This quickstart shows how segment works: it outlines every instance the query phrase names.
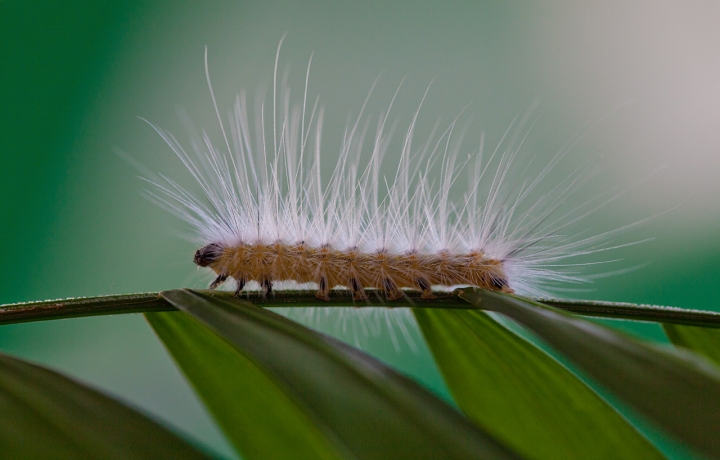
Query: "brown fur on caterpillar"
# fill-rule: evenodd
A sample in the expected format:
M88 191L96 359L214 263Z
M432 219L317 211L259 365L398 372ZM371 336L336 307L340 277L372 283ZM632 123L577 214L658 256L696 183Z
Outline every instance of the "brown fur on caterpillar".
M292 245L278 242L273 244L260 244L229 246L213 243L196 250L194 261L198 266L211 268L217 275L210 288L216 288L228 278L234 278L238 284L237 295L248 281L255 281L261 284L264 294L270 293L273 282L293 280L299 283L318 283L317 298L330 301L329 293L332 287L343 285L353 292L355 301L366 299L365 288L380 289L390 301L404 297L400 289L416 289L421 291L423 300L435 298L430 287L435 286L471 285L511 293L501 261L488 258L481 253L455 254L444 252L437 254L407 253L403 254L391 254L386 251L363 253L354 248L343 251L326 246L315 248L302 243Z

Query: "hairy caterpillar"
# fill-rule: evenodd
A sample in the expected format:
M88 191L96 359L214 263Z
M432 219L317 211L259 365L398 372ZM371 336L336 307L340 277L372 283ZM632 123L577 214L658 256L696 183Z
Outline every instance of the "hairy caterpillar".
M482 146L461 157L461 145L453 136L457 118L441 134L428 136L419 147L415 145L417 110L407 128L395 170L386 169L384 160L390 144L388 120L393 101L378 119L374 135L368 140L368 122L362 124L364 104L354 124L346 128L329 181L323 181L321 170L330 155L321 150L323 111L316 100L309 109L307 92L310 69L309 63L301 105L291 107L289 89L281 87L278 111L277 70L279 50L275 62L272 123L261 105L252 126L244 92L237 96L229 123L222 120L208 75L211 96L223 137L218 145L205 133L193 140L189 152L171 134L154 127L190 171L201 190L200 198L164 175L152 180L162 193L151 193L155 200L193 226L201 246L194 255L195 265L210 268L216 275L209 288L215 288L229 279L235 279L238 296L250 281L258 282L266 296L278 282L316 283L318 298L328 300L331 288L344 285L359 302L366 298L366 288L373 288L390 300L402 298L404 289L420 290L424 299L434 298L433 288L472 285L488 289L541 296L552 283L584 281L566 259L609 249L599 244L621 229L577 239L561 232L603 204L602 197L565 210L565 200L588 173L587 163L557 183L541 189L549 171L565 156L571 146L562 149L535 174L527 174L528 164L517 166L522 141L508 141L509 129L490 157L483 158ZM459 201L450 194L460 173L468 171L468 189Z

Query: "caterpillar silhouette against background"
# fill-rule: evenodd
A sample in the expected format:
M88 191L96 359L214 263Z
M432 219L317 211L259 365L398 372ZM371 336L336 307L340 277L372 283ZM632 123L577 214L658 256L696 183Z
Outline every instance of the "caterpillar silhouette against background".
M442 131L434 131L417 145L416 127L420 108L413 115L393 164L384 160L391 145L388 124L392 106L378 118L364 117L364 105L354 123L345 130L341 145L331 151L321 146L323 113L316 100L308 105L306 76L304 95L296 106L291 105L290 89L273 87L272 121L262 106L254 120L249 116L245 92L237 96L229 122L222 121L208 76L211 96L223 136L220 142L215 142L205 133L192 140L188 149L162 129L154 127L190 171L201 191L196 194L163 175L151 180L161 191L151 193L158 202L194 227L200 246L193 259L198 266L211 268L216 277L209 288L216 288L230 278L236 281L238 295L250 281L258 282L266 295L281 281L317 284L317 297L328 301L331 288L344 285L358 301L366 298L366 288L375 288L391 300L402 297L404 289L421 290L423 299L433 298L433 288L469 285L527 295L546 295L548 287L560 283L585 281L570 258L610 249L602 244L621 229L582 237L563 234L564 230L608 202L603 196L567 209L566 201L591 168L587 163L556 183L548 184L548 174L572 147L572 142L534 172L520 153L524 138L518 135L520 123L510 127L493 152L483 154L483 145L466 153L454 133L457 119ZM460 199L456 190L459 176L467 174L467 189ZM322 176L323 164L330 162L336 165L326 181ZM368 134L370 120L377 122L373 135Z

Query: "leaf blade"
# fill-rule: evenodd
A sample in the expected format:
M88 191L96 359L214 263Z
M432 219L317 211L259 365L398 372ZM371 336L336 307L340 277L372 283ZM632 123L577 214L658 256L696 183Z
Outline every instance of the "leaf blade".
M47 458L108 459L207 458L207 456L153 421L124 405L53 371L0 353L0 442L3 458L10 459Z
M191 317L181 312L146 313L148 321L213 415L235 448L247 459L280 458L313 459L337 459L341 457L309 420L287 396L275 386L271 380L256 364L239 353L229 344L201 325ZM286 439L288 444L272 442L277 436ZM261 418L256 415L263 412L267 415Z
M720 330L701 327L685 326L681 326L674 324L662 324L663 328L669 338L673 344L698 353L710 359L716 365L720 365Z
M143 293L16 303L0 305L0 325L34 321L101 315L166 311L176 310L156 292ZM567 311L586 316L670 323L715 328L720 328L720 312L697 310L690 310L682 308L617 302L537 298L535 301ZM436 299L432 300L422 299L420 292L406 291L403 298L392 302L392 307L406 307L476 309L455 295L444 292L435 292ZM256 305L266 307L292 307L317 306L315 291L285 290L276 292L271 298L263 298L258 295L252 300ZM364 304L360 305L345 295L344 291L330 291L334 306L362 307L367 306L387 307L387 302L375 300L379 297L373 290L367 289L368 298ZM224 295L215 290L214 295Z
M657 450L619 414L583 382L549 355L493 320L483 312L471 310L443 310L413 309L417 320L456 402L469 418L495 435L527 458L547 459L564 458L604 459L609 458L664 458Z
M589 374L593 378L669 432L698 450L714 457L720 457L720 438L716 437L720 429L720 372L707 363L692 356L648 345L607 328L538 303L514 296L478 290L474 291L467 290L460 296L473 304L508 316L531 330Z
M352 458L373 459L400 458L518 458L512 452L470 423L459 413L413 382L372 358L341 342L308 329L273 313L243 301L228 302L221 297L213 298L206 293L178 290L165 292L163 296L177 308L190 314L245 354L261 364L296 401L338 441Z

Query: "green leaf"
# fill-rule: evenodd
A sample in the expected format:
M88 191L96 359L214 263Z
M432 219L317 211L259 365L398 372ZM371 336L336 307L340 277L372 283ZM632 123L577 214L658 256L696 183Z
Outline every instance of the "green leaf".
M190 459L209 458L183 440L141 414L110 398L77 383L53 371L4 355L0 354L0 455L4 459L167 459L175 458Z
M129 294L93 297L63 299L0 305L0 325L34 321L116 314L174 310L175 309L156 292L152 293Z
M189 314L234 346L243 357L257 366L276 387L267 391L268 398L282 391L298 408L345 458L362 459L406 459L517 458L513 453L471 423L458 412L412 381L358 350L327 336L310 330L283 317L244 301L187 290L178 290L161 293L176 308ZM282 433L274 433L276 443L290 443L289 439L281 437ZM269 416L261 406L260 412L252 415L259 417ZM247 449L240 447L244 456ZM246 397L240 393L235 398Z
M653 446L604 400L566 368L540 349L496 322L483 312L470 310L413 309L414 313L429 346L456 402L469 418L526 457L541 459L576 458L591 459L650 459L663 457Z
M66 318L129 313L138 313L176 310L156 292L82 298L76 298L0 305L0 324L8 324ZM720 312L684 309L680 308L615 302L553 299L543 298L534 300L560 309L588 316L658 322L720 328ZM455 293L435 292L436 298L432 300L422 299L419 292L405 291L403 298L393 301L390 306L401 307L475 309L471 305L459 298ZM252 300L256 305L266 307L296 307L317 306L316 291L275 291L274 295L264 299L257 294ZM368 299L361 304L346 295L346 291L331 291L332 306L365 307L385 307L389 306L375 290L367 289Z
M342 457L310 419L275 383L256 363L239 353L235 348L200 324L190 316L181 312L146 313L149 322L237 450L247 459L287 458L304 459L336 459Z
M669 339L676 345L693 351L701 354L713 361L716 365L720 365L720 330L700 327L684 326L680 326L673 324L663 324L663 327Z
M531 330L599 382L666 430L691 446L713 457L720 457L720 372L706 362L692 355L649 345L610 329L544 305L518 297L480 290L466 290L461 296L478 307L499 312L513 319Z
M669 323L716 328L720 328L720 312L696 310L674 307L614 302L587 300L541 299L533 299L538 302L567 311L587 316Z

